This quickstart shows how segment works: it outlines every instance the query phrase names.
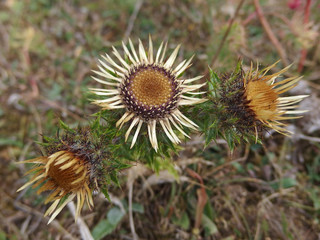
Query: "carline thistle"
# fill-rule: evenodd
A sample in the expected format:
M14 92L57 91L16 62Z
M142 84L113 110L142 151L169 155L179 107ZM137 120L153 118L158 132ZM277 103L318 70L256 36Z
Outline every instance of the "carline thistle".
M125 109L125 112L115 125L120 128L126 123L131 121L130 125L125 135L126 142L134 126L136 128L131 145L131 149L134 145L144 122L146 122L149 139L153 148L157 151L158 147L157 134L157 124L160 124L167 137L174 143L179 144L180 140L174 130L175 127L183 136L190 137L183 131L183 127L194 129L198 127L195 123L188 118L179 110L179 106L198 104L207 100L204 98L198 98L194 96L206 93L197 91L207 83L197 84L192 84L196 81L202 78L202 76L186 79L181 77L185 70L190 67L192 58L183 61L175 67L173 66L179 51L180 45L177 46L169 57L165 61L165 56L167 45L162 42L155 56L153 52L153 44L150 36L149 39L149 48L147 52L144 48L142 43L139 39L139 56L129 38L130 51L124 43L122 44L125 57L121 57L120 53L113 47L113 53L120 63L117 63L107 54L103 56L98 67L100 71L92 71L101 77L99 78L93 76L94 80L105 85L107 89L99 88L91 88L91 91L97 95L104 96L105 99L93 101L104 109ZM124 61L127 57L128 61Z

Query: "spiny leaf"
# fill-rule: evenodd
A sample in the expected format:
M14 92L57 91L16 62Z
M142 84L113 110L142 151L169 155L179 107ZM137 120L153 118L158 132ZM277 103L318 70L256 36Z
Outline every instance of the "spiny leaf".
M72 129L66 124L61 120L59 120L59 124L61 128L67 131L74 133L76 133L76 131Z

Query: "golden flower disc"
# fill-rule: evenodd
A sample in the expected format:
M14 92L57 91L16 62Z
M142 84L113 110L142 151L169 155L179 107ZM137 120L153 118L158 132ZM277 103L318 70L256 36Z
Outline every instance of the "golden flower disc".
M251 110L253 110L256 116L259 120L264 122L270 120L275 119L276 116L279 115L279 111L277 111L278 98L278 94L276 92L272 87L272 85L269 85L266 81L260 80L256 81L249 81L246 86L246 92L247 100L249 100L249 104L248 105Z
M170 79L164 73L151 68L147 68L138 72L131 81L131 87L133 94L137 101L145 105L150 106L154 106L161 105L165 103L169 100L171 96L173 91L171 87L171 83Z

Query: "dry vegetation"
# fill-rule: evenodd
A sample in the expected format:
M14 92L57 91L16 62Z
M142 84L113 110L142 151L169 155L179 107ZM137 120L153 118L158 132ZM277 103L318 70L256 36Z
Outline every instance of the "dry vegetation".
M178 1L170 0L150 1L144 0L103 1L75 0L61 1L39 0L5 0L0 2L0 220L0 239L91 239L91 235L96 239L135 239L129 217L132 213L136 235L141 239L293 239L320 239L320 137L320 74L319 1L301 1L248 0L236 11L240 1L232 0L190 0ZM17 194L16 190L27 180L23 176L26 166L17 166L15 162L38 156L42 152L33 141L41 139L41 134L52 135L56 134L59 118L73 126L86 122L89 115L99 110L87 100L87 86L93 87L96 83L90 78L90 71L95 68L98 55L110 51L112 45L118 46L129 37L135 42L140 37L145 43L150 33L156 45L169 38L173 46L182 42L182 54L187 57L197 53L193 65L188 74L207 74L207 65L220 72L231 71L240 56L249 67L250 61L259 62L266 66L282 58L282 64L294 62L289 74L305 75L298 87L290 92L311 95L301 104L304 109L311 109L303 118L290 123L289 128L295 132L292 139L271 132L266 135L262 145L241 145L231 154L224 140L219 140L203 150L204 143L201 136L195 136L183 145L183 150L174 160L178 174L175 179L166 169L157 175L145 166L138 164L120 175L122 189L110 186L112 204L99 194L95 198L95 207L92 212L86 208L82 211L82 220L75 223L72 216L72 205L66 208L50 226L42 216L47 206L42 205L43 196L37 196L32 188ZM133 212L128 210L128 202L132 196Z

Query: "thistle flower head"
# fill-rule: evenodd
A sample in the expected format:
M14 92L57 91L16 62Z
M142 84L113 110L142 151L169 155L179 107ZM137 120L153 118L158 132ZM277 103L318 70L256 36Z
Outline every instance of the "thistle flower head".
M225 128L231 128L241 135L254 134L256 139L258 138L258 133L268 128L270 128L282 134L287 135L293 134L285 128L287 125L281 121L290 119L301 118L300 114L307 112L304 110L295 110L298 106L297 104L308 95L303 95L286 97L282 97L281 95L296 86L301 77L292 77L279 80L280 75L287 71L290 66L283 69L276 73L268 75L269 70L276 65L276 63L260 71L258 67L254 70L252 64L249 71L243 72L240 61L237 68L233 73L224 75L219 78L216 87L218 94L218 101L215 103L220 106L222 110L219 117L222 121Z
M85 201L91 210L93 206L92 192L103 185L103 176L106 170L103 161L108 157L106 151L103 150L101 143L96 142L88 129L84 128L69 132L56 141L52 139L46 143L46 149L48 155L25 161L18 163L35 163L36 165L25 174L31 174L34 176L24 185L17 190L20 191L31 185L35 188L39 187L36 194L40 194L45 191L50 192L44 203L53 202L46 212L44 216L51 215L49 223L56 217L65 206L69 202L76 198L77 202L76 214L75 218L77 219Z
M204 93L196 91L206 84L190 84L202 78L202 76L186 79L181 77L185 70L190 67L192 58L183 61L175 67L173 66L179 51L180 45L176 47L170 56L165 60L165 56L167 45L162 43L154 57L152 40L149 37L149 48L147 53L143 45L139 39L139 50L137 55L137 53L130 39L129 38L130 51L123 42L124 57L113 47L113 53L119 63L116 63L108 54L102 56L103 60L99 60L100 64L98 67L100 71L94 71L100 78L92 77L98 82L106 85L106 89L91 89L96 95L105 96L105 99L95 101L94 103L100 106L104 109L117 109L124 108L125 112L116 125L120 128L127 122L132 121L125 135L125 140L127 140L133 128L136 127L131 146L133 147L137 139L143 123L146 123L150 142L153 148L157 151L158 146L156 130L157 123L161 125L168 138L174 143L179 143L180 140L174 131L172 125L185 136L188 136L183 130L183 126L194 129L198 126L179 111L178 107L182 105L190 105L203 102L206 100L193 97L193 95Z

